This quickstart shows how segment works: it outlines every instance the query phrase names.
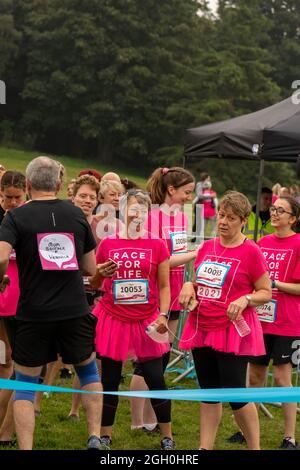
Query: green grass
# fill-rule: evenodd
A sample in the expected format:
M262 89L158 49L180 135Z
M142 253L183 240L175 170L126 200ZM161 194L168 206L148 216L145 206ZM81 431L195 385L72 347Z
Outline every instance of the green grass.
M85 449L87 434L83 412L81 409L80 422L70 422L67 418L71 403L71 394L54 393L42 400L41 414L36 421L36 431L34 443L34 449L61 450L70 450ZM159 444L160 438L158 434L151 435L139 430L130 431L130 406L128 398L121 398L120 400L113 432L113 441L112 450L159 450ZM172 405L172 419L174 435L177 445L177 449L188 450L198 450L199 422L199 404L195 402L181 401L174 401ZM274 419L267 418L260 411L261 437L261 447L266 450L277 449L281 441L283 433L283 424L282 411L268 404L268 409L273 414ZM246 449L246 445L236 444L230 444L225 440L237 430L230 407L225 403L222 422L219 429L215 448L219 450L239 450ZM180 387L195 388L197 383L191 379L187 379L179 383ZM126 367L127 373L124 384L121 385L121 389L128 390L129 386L131 366ZM57 385L71 387L71 380L57 379ZM170 380L176 376L167 373L169 387L173 386ZM297 431L298 442L300 437L299 424Z
M147 177L143 177L138 171L130 170L130 173L123 168L117 168L114 166L107 166L99 164L96 161L79 159L66 156L49 155L58 160L66 167L66 182L71 179L77 176L80 171L84 168L95 168L103 174L109 171L113 171L118 173L123 178L127 177L130 181L131 179L143 188L145 188ZM39 152L31 152L5 147L0 147L0 163L7 169L16 170L24 172L28 163L34 158L42 154ZM65 188L63 189L61 198L65 196Z

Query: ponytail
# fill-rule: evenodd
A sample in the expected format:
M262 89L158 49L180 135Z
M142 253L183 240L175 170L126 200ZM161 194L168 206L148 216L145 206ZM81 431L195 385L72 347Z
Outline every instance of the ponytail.
M168 187L172 186L177 189L187 184L191 183L195 183L194 176L187 170L183 168L179 167L173 167L169 168L157 168L152 174L149 179L147 183L147 190L149 193L153 204L158 204L160 205L164 203L168 191Z

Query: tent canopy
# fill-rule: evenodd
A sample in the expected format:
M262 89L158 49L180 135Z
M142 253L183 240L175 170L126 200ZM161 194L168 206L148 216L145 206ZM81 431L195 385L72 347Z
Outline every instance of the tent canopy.
M278 103L253 113L191 129L185 130L185 160L192 160L196 158L215 157L234 159L238 159L295 162L300 154L300 104L296 104L290 97Z

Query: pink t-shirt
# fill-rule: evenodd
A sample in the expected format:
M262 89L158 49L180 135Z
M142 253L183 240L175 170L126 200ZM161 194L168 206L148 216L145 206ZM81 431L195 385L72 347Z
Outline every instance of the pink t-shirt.
M20 293L19 288L19 283L18 270L16 260L16 255L14 250L12 250L6 274L10 277L10 285L6 287L5 291L0 294L0 316L15 316Z
M170 257L162 240L152 237L152 239L147 231L143 237L135 240L121 239L118 235L106 238L101 242L97 250L96 257L97 263L102 263L106 261L110 258L118 263L118 269L112 279L105 279L101 289L105 292L99 303L108 313L122 320L129 321L140 321L150 317L159 309L159 302L157 282L158 265ZM94 312L97 316L97 306Z
M164 241L170 255L171 256L178 254L187 253L187 241L188 219L185 213L179 211L174 215L169 215L158 208L154 208L149 214L148 218L147 229L153 234ZM184 264L170 269L170 283L171 295L170 310L174 311L183 310L178 301L179 296L184 280Z
M252 240L246 239L239 247L227 248L220 244L219 237L205 242L198 254L195 264L195 268L197 287L197 298L199 302L199 308L189 314L194 316L198 315L198 324L200 328L205 331L216 331L230 326L230 320L227 314L227 309L230 303L242 296L253 292L254 284L267 270L267 266L260 250ZM243 315L246 317L248 313L256 313L254 307L249 307L244 310Z
M300 283L300 234L296 234L292 236L284 238L280 238L275 233L261 238L258 243L268 266L269 273L272 280L276 280L288 283ZM273 334L283 336L300 336L300 296L284 293L274 289L272 292L272 300L277 301L276 308L275 321L271 322L261 321L264 333Z
M216 208L214 207L212 207L212 200L214 199L208 199L210 200L205 200L203 201L204 211L204 218L212 218L216 217ZM209 196L211 196L211 198L216 198L216 192L210 189L205 189L202 191L202 195Z

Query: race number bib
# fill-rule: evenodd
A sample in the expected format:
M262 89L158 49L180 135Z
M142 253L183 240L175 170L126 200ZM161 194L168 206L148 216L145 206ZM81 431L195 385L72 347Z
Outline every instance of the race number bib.
M141 304L148 303L148 280L139 280L136 279L132 280L114 280L113 288L114 298L114 304Z
M225 281L227 275L230 269L230 266L219 263L213 262L202 262L198 268L196 272L196 283L203 284L212 287L221 288Z
M177 232L170 232L170 238L172 246L172 254L179 254L186 253L188 248L187 239L187 235L185 231L179 231Z
M43 270L52 270L61 271L78 270L78 265L75 248L74 236L70 233L45 233L43 234L37 234L38 251Z
M219 289L210 287L202 286L198 286L197 293L197 297L200 298L200 297L203 299L211 299L211 300L220 298L222 293L222 289Z
M271 300L271 301L263 305L256 308L257 313L260 321L265 322L273 323L276 319L277 301L275 300Z

